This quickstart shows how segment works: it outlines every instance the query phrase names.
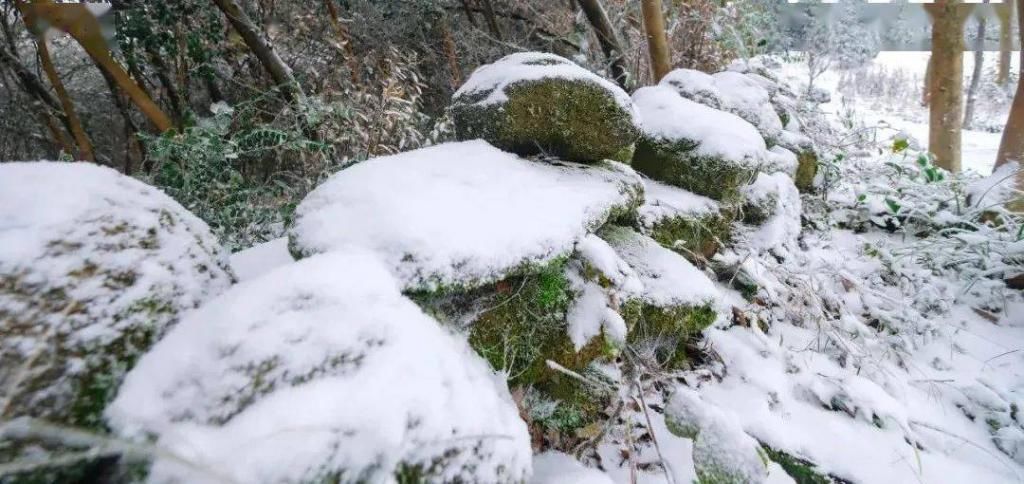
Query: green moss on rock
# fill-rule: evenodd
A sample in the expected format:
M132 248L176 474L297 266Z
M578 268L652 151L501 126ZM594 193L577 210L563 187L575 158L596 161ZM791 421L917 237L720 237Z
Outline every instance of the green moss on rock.
M798 165L794 180L797 187L801 192L810 192L813 188L813 182L818 170L818 156L813 149L805 149L798 152Z
M798 484L833 484L833 479L816 471L816 467L812 462L797 458L787 453L764 446L763 450L770 460L780 465L787 474Z
M697 154L695 143L684 141L671 142L643 136L638 141L632 164L635 169L651 178L716 200L730 202L738 199L740 187L750 183L756 175L756 169L737 162Z
M587 81L555 78L525 80L511 84L505 90L507 101L496 104L476 104L482 99L480 95L455 97L451 110L458 140L483 139L502 149L522 155L547 154L571 161L589 162L607 159L629 162L638 133L631 116L604 87Z
M654 223L649 227L645 229L645 233L662 245L675 251L686 258L692 263L699 264L711 259L721 246L730 240L732 211L725 211L691 216L683 215L666 217Z
M689 361L690 350L703 331L715 321L716 313L710 305L692 306L658 307L634 298L625 304L622 312L629 328L628 343L633 346L645 348L651 351L661 367L675 369L683 368Z

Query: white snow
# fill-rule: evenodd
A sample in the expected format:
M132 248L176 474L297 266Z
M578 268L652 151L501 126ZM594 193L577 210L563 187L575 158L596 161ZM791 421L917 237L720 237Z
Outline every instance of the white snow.
M683 68L670 71L658 84L670 87L683 97L715 109L722 109L722 95L715 86L715 79L709 74L696 70Z
M613 482L609 476L595 469L586 467L570 456L556 451L547 451L534 456L533 465L534 473L530 481L531 484L612 484Z
M1010 161L995 169L991 175L975 181L965 188L965 192L969 195L970 203L978 207L988 207L1005 203L1018 193L1017 179L1022 168L1018 162Z
M799 163L797 155L791 151L776 144L769 150L767 167L766 171L778 171L786 174L792 177L796 174Z
M313 256L238 285L191 314L139 361L106 413L110 426L121 436L138 439L152 434L168 455L159 455L149 475L150 482L284 482L317 481L343 470L345 478L387 483L399 464L430 467L430 478L438 481L513 482L527 478L530 468L529 436L501 376L496 374L460 339L448 333L400 293L400 285L370 251L354 250Z
M626 111L636 120L636 113L628 94L612 82L564 58L554 54L535 52L521 52L508 55L492 63L478 67L454 94L452 99L482 97L473 104L482 105L500 104L507 101L506 89L519 83L549 79L564 79L589 83L602 88Z
M640 296L643 300L658 307L684 306L699 306L714 303L718 298L718 291L710 279L682 256L662 246L652 239L627 228L610 226L602 230L601 235L624 261L635 271L643 287L643 291Z
M644 177L645 195L645 202L638 210L640 224L647 229L653 228L657 223L669 218L680 217L693 218L718 213L720 209L719 203L709 198Z
M639 177L628 166L615 162L587 165L528 161L499 150L483 141L444 144L391 156L372 159L339 172L315 190L299 205L291 235L294 244L307 253L325 252L358 245L374 250L398 276L406 289L427 289L447 285L472 286L498 280L525 263L544 263L571 252L575 243L604 223L613 207L622 207L638 201L642 187Z
M695 151L698 155L721 158L737 163L753 166L762 162L766 148L764 140L754 126L735 115L714 109L683 98L671 88L664 86L652 86L638 89L632 97L642 115L641 131L647 136L664 141L686 141L697 143Z
M603 333L611 341L621 344L626 341L627 331L626 323L618 311L619 305L629 297L641 293L643 286L638 276L629 265L618 256L609 244L592 233L579 242L576 249L577 259L570 262L566 275L574 291L578 293L567 314L568 333L577 351L584 347L592 338ZM611 285L607 289L596 281L588 280L584 275L585 271L581 263L585 263L608 279Z
M244 281L253 279L281 266L295 262L288 250L288 237L281 237L232 254L230 258L232 268L239 281Z
M721 94L723 109L737 115L756 126L759 132L767 138L777 138L782 129L782 122L771 105L769 94L758 82L752 79L747 75L731 71L724 71L713 75L716 87Z
M206 225L161 191L110 169L87 163L0 162L0 282L0 333L11 336L0 338L0 367L10 369L34 354L39 364L46 362L59 369L39 396L39 413L57 408L60 413L74 389L70 379L80 372L93 370L110 356L101 350L128 332L150 329L156 338L174 324L179 313L190 309L227 288L232 282L226 255ZM0 387L9 384L14 371L1 371ZM125 348L127 353L145 348Z
M768 211L772 214L765 223L751 232L745 232L741 236L745 237L749 247L757 249L766 250L784 245L793 245L800 234L801 226L802 202L798 191L792 179L787 173L778 172L773 174L759 173L754 183L742 188L744 197L754 203L767 203L775 205Z

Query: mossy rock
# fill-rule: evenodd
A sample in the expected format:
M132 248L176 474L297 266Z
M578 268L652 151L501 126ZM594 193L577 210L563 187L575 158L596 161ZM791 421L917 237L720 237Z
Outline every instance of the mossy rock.
M818 154L812 149L804 149L797 154L798 160L797 170L794 181L800 192L809 192L813 190L813 183L818 171Z
M644 136L638 141L632 164L635 169L653 179L720 201L730 202L738 199L740 187L752 182L757 172L755 167L716 157L699 155L696 150L698 144L688 141L671 141Z
M0 369L0 388L6 388L9 399L4 418L28 417L88 431L104 432L101 413L117 392L125 374L148 348L178 322L179 316L227 288L233 281L226 254L205 224L161 191L111 170L86 163L0 163L0 239L0 278ZM57 445L19 437L0 444L0 465L14 459L47 459L52 453L81 450L73 446ZM65 467L44 469L8 478L12 482L59 481L98 472L93 466L103 459L85 459ZM54 201L46 204L36 203L41 199Z
M714 323L717 314L711 305L689 306L659 307L638 299L632 299L624 305L623 314L629 328L628 344L649 350L661 368L672 369L681 369L687 365L693 352L694 343L700 338L702 331Z
M761 446L764 452L770 460L780 465L787 474L798 484L832 484L836 481L828 476L821 473L816 470L816 466L810 462L793 456L785 452L766 446Z
M675 251L695 264L704 264L713 257L723 245L729 242L731 238L733 210L727 209L720 212L695 215L680 215L665 217L643 230L646 234L664 246Z
M582 384L578 379L548 367L548 359L573 372L584 373L591 363L612 355L615 349L601 337L595 337L578 352L568 335L567 314L576 296L566 275L568 260L564 258L491 285L469 290L448 288L432 292L416 292L408 295L428 313L451 326L466 327L469 343L495 369L506 373L510 388L532 388L548 399L558 401L563 432L573 431L596 421L609 398Z
M638 133L625 93L606 81L565 59L553 55L521 58L514 54L488 66L481 67L455 95L450 111L455 125L456 136L458 140L483 139L504 150L523 155L545 154L571 161L590 162L608 159L626 162L630 160ZM509 78L495 79L487 77L495 71L489 68L504 68L511 66L516 68L503 71ZM517 69L537 70L538 74L516 78ZM502 91L498 101L493 100L496 90ZM543 76L548 69L551 75Z

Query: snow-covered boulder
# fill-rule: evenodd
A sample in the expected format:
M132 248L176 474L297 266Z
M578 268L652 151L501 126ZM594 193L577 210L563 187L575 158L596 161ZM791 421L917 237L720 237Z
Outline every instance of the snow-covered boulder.
M555 451L547 451L534 456L533 465L534 473L529 484L613 484L612 479L606 474L596 469L586 467L569 455Z
M753 124L768 145L774 145L777 141L783 127L781 120L770 102L770 93L757 81L746 75L731 71L724 71L713 75L715 86L722 95L722 109L734 114Z
M715 78L708 74L697 70L681 68L671 71L663 77L659 84L673 89L682 97L715 109L722 109L722 95L715 85Z
M693 262L700 262L711 258L718 250L723 243L729 240L731 226L729 218L724 213L718 202L682 189L645 178L645 202L638 210L638 224L641 232L667 247L671 248Z
M678 387L665 408L666 423L670 431L677 435L694 440L693 461L699 482L722 484L755 484L765 482L768 477L768 458L757 441L746 433L735 417L703 401L696 392L684 387Z
M536 273L535 269L570 255L576 242L611 219L630 217L641 203L643 186L639 176L626 165L615 162L603 162L593 165L528 161L497 149L482 140L446 144L369 160L337 173L307 196L296 209L295 222L289 233L291 251L298 257L356 246L372 249L391 268L407 291L425 291L467 289L493 283L518 273Z
M370 251L353 249L311 257L240 284L189 315L137 363L105 414L112 429L126 439L154 438L161 449L149 471L149 482L385 482L394 479L421 482L522 482L529 476L531 455L528 434L502 378L494 373L461 339L451 335L401 294L401 286Z
M632 96L643 117L642 132L633 161L633 167L652 178L717 200L731 200L737 195L739 187L750 182L765 157L766 147L764 141L753 126L737 116L702 105L681 97L671 88L664 86L653 86L640 89Z
M807 192L813 189L814 181L818 171L819 158L813 142L810 138L799 132L789 130L781 131L778 141L778 145L797 155L797 167L792 176L798 188L803 192Z
M748 224L755 225L761 225L770 218L785 210L783 203L792 203L793 199L799 200L799 195L796 187L792 179L784 173L778 172L770 174L761 173L753 184L743 187L744 202L743 207L743 221Z
M206 225L162 192L110 169L86 163L0 163L0 388L4 389L7 417L28 416L81 428L98 429L102 411L137 358L178 321L180 314L227 288L233 280L225 254ZM19 456L24 449L17 442L0 437L0 462ZM61 478L72 479L77 467L35 474L39 482ZM46 460L46 450L33 444L32 457Z
M629 341L653 355L660 364L669 367L677 367L686 361L686 346L699 336L702 331L714 322L716 315L714 307L719 297L717 289L709 278L679 254L663 247L656 241L631 229L617 226L607 226L598 233L634 273L637 280L639 289L625 305L624 313L629 329Z
M528 52L509 55L493 63L479 67L454 95L451 109L457 136L461 140L482 138L503 149L523 155L542 153L573 161L589 162L607 159L628 161L637 137L635 114L629 96L616 85L566 59L553 54Z

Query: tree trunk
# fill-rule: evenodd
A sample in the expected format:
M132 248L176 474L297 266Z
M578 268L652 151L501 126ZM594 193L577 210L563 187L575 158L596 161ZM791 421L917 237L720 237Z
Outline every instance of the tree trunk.
M78 149L78 159L94 162L95 158L91 141L86 133L76 112L72 101L52 62L44 32L37 34L36 40L40 62L53 88L56 93L69 124L73 136Z
M929 150L934 154L936 165L952 172L959 172L961 168L961 135L963 116L963 75L964 25L972 5L964 4L957 0L946 0L939 3L924 4L932 19L932 48L930 89Z
M997 85L1004 86L1008 83L1011 66L1011 54L1013 46L1013 40L1012 33L1013 27L1012 20L1014 8L1014 4L1013 0L1004 0L1004 2L999 4L995 4L995 8L1000 24L1000 51L998 64Z
M279 56L268 38L263 34L244 11L237 0L212 0L225 15L232 26L240 35L250 50L254 53L280 90L281 94L287 101L292 102L303 96L301 89L293 74L291 69Z
M1016 186L1019 191L1024 192L1024 48L1020 54L1021 60L1019 71L1021 75L1003 134L995 166L997 168L1002 165L1011 162L1018 162L1018 172L1016 178ZM1018 33L1020 37L1022 46L1024 46L1024 0L1018 0L1017 4L1018 22ZM1024 195L1007 204L1009 209L1017 212L1024 213Z
M625 90L628 90L628 74L618 39L604 9L599 0L576 0L594 30L604 54L608 60L612 76L616 83Z
M972 76L968 91L963 124L965 128L970 129L972 125L978 90L980 85L980 81L983 74L985 35L986 29L986 20L984 16L977 17L977 30L974 49L974 62Z
M495 12L492 4L490 0L479 0L482 5L484 11L484 15L490 29L495 38L500 41L504 39L498 23L497 22Z
M934 54L930 54L927 62L922 91L921 106L924 107L929 107L931 98L931 82L933 70L933 66L932 62L934 58Z
M658 83L671 69L670 53L666 34L663 10L661 0L642 0L641 4L644 21L644 27L647 37L648 47L654 79L654 83Z
M19 4L27 24L33 26L44 24L48 26L57 28L67 33L79 44L98 66L114 78L118 85L157 128L161 132L171 129L172 125L170 119L132 79L113 58L101 33L102 29L98 21L83 4L53 4L51 0L37 0L32 5L26 5L22 0Z

